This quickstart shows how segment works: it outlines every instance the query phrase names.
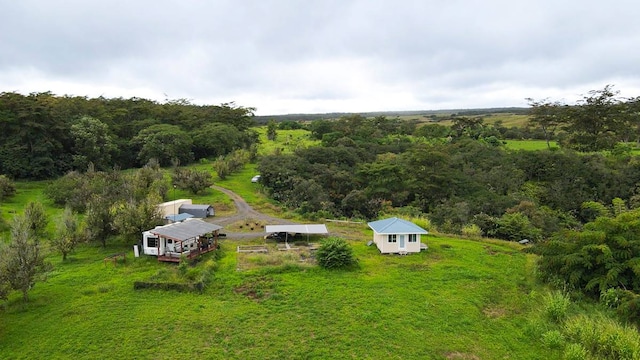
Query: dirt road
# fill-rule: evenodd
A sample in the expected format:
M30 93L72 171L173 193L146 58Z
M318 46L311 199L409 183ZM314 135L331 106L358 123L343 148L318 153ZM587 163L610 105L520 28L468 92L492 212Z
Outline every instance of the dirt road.
M278 218L265 214L259 212L252 208L242 197L230 190L219 186L213 185L212 188L225 194L233 200L236 210L235 214L227 216L215 216L207 221L223 226L242 221L248 218L270 224L295 224L297 223L284 219ZM265 234L264 232L238 233L230 233L223 230L229 238L241 238L261 236Z

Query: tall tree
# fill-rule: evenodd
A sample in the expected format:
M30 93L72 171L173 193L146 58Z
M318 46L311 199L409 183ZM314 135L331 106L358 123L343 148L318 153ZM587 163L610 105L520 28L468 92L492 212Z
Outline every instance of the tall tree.
M74 141L74 149L73 162L75 169L82 170L86 170L90 162L93 164L96 170L106 170L113 167L112 156L116 150L116 145L107 125L100 120L87 116L83 116L74 123L71 127L71 131Z
M154 125L141 131L132 141L133 144L137 145L139 149L138 156L139 161L143 164L147 163L152 158L157 159L161 165L165 166L170 165L173 159L178 159L180 163L189 164L193 159L193 153L191 152L192 144L192 140L189 134L174 125L160 124L162 125Z
M275 141L277 137L277 125L275 121L274 120L270 120L267 125L267 131L266 136L267 134L267 139L271 141Z
M560 102L552 102L547 99L538 101L531 98L527 98L530 107L529 114L530 115L529 122L530 125L537 126L541 128L543 132L549 149L551 148L550 143L551 137L553 136L555 129L566 121L564 114L567 112L562 110L566 109Z
M596 151L613 148L622 135L619 131L625 131L623 121L621 102L618 96L619 92L613 90L612 85L607 85L604 89L591 91L579 101L577 106L571 108L566 129L569 134L566 144L570 147L580 151Z

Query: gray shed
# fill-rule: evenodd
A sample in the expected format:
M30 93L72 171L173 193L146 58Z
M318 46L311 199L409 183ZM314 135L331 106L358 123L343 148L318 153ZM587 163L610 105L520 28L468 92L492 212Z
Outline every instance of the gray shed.
M192 215L197 218L205 218L209 216L214 216L215 214L213 206L209 205L195 204L182 204L179 209L179 214L187 213Z

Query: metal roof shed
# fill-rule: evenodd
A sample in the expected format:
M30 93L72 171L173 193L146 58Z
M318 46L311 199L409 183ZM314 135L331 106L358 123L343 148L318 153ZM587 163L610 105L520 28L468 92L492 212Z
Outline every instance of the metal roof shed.
M213 206L209 205L195 204L184 204L180 206L179 211L180 214L187 213L192 215L198 218L205 218L209 216L214 216L214 210Z

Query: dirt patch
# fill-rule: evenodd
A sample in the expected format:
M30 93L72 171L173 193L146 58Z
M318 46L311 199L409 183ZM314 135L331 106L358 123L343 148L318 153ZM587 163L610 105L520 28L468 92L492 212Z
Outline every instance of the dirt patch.
M301 247L296 250L282 251L277 249L276 244L265 245L269 252L265 253L237 253L237 270L242 271L265 267L292 266L311 266L315 265L315 258L313 255L313 251L308 248L310 247Z
M428 264L424 263L418 263L416 264L400 264L400 267L410 271L415 271L417 272L426 271L430 270Z
M490 306L492 305L485 307L482 311L485 316L489 318L499 318L503 317L507 314L507 310L505 308L497 306Z
M235 288L234 289L234 293L244 295L251 299L258 301L264 300L272 296L275 292L275 282L272 278L264 276L260 276L260 277L249 279L241 285Z
M471 354L456 352L453 352L445 354L446 359L455 360L481 360L478 356Z

